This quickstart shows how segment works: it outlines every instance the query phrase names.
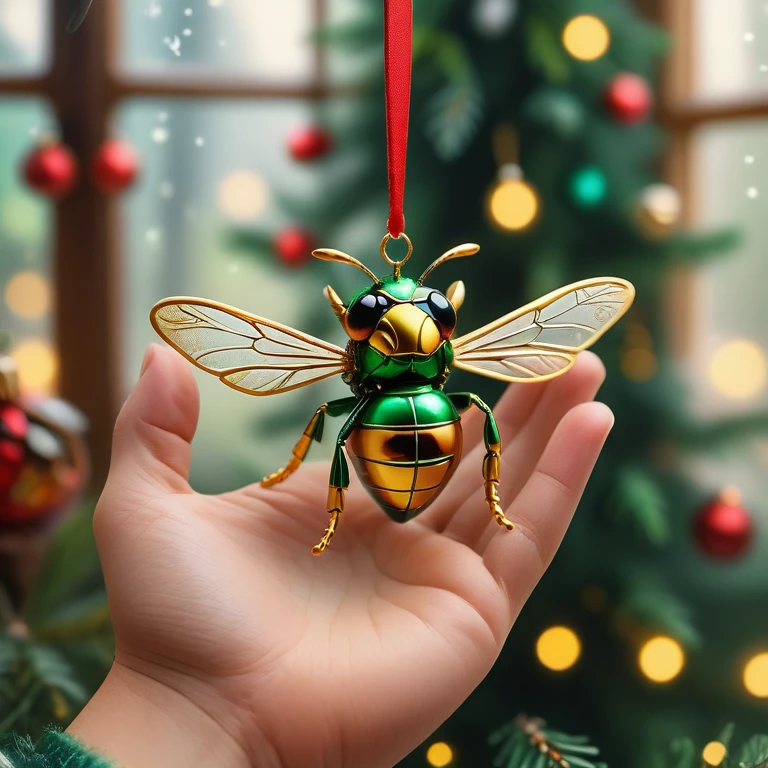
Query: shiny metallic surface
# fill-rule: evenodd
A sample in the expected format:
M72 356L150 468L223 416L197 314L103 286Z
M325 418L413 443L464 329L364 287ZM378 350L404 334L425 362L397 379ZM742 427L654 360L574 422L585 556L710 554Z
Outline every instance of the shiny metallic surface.
M347 442L347 450L360 479L385 512L395 521L404 522L414 517L433 501L447 482L461 458L462 434L458 413L442 391L416 387L376 398L361 416L361 425L354 430Z

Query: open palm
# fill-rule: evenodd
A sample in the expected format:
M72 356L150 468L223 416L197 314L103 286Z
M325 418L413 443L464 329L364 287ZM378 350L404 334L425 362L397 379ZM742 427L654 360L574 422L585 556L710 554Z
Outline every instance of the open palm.
M481 420L471 413L464 417L465 457L447 488L431 508L406 526L391 522L353 479L337 537L321 558L309 554L326 524L327 464L307 464L283 484L269 490L256 485L218 496L197 495L187 483L191 442L197 421L198 395L190 368L170 350L152 346L141 378L118 420L111 473L95 521L117 641L115 668L93 703L72 727L75 733L119 759L127 768L178 764L154 750L150 757L130 734L132 722L151 731L153 721L183 720L200 757L215 758L215 765L301 766L390 767L415 747L463 701L491 668L519 611L556 551L613 420L607 407L591 402L603 379L603 368L595 356L584 352L571 372L548 383L510 387L495 411L504 444L501 492L506 515L517 525L511 534L492 521L483 498ZM103 711L122 707L125 734L104 738ZM154 715L135 714L127 702L138 697Z

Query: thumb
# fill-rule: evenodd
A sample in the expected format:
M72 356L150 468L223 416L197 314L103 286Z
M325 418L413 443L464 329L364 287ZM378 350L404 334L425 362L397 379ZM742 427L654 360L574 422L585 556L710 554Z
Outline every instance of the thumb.
M145 355L139 380L125 403L117 419L114 432L109 481L133 492L182 492L190 490L188 479L191 457L191 441L195 433L199 412L199 393L189 365L170 348L150 343Z

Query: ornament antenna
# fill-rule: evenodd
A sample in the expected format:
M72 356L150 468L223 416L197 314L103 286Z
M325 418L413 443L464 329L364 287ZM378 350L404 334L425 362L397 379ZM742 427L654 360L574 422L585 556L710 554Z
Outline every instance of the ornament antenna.
M343 252L333 249L320 248L312 251L312 255L317 258L322 260L331 261L347 264L361 270L373 280L376 285L380 284L380 279L370 270L358 260L351 256Z
M451 259L473 255L480 250L480 246L473 243L466 243L455 247L447 251L432 263L422 274L417 281L421 285L428 276L439 266Z

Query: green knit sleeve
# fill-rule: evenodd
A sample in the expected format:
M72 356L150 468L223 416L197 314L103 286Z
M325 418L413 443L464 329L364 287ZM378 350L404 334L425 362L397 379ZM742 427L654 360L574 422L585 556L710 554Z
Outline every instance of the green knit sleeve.
M35 746L29 739L17 738L13 746L0 753L0 768L115 768L109 762L90 752L73 737L56 730L48 730Z

